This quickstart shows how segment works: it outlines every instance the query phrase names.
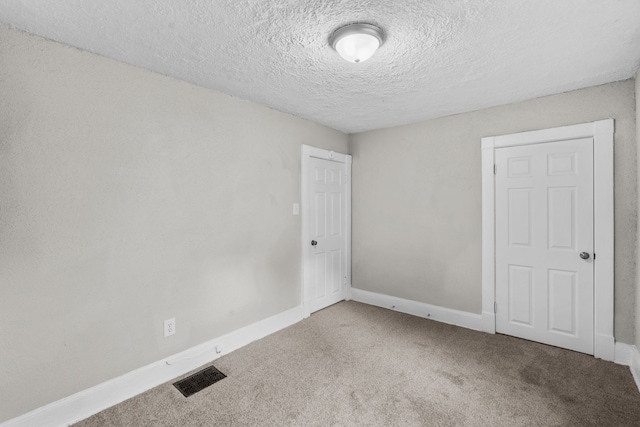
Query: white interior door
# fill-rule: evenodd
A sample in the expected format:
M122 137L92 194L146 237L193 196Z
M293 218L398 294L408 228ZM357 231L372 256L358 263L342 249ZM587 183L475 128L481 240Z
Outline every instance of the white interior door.
M593 248L594 243L593 154L593 138L564 141L495 149L496 175L495 179L496 259L496 331L515 336L586 353L593 354L594 288Z
M323 158L311 156L304 160L307 186L303 203L303 215L308 215L304 222L306 242L303 242L304 270L305 308L311 313L345 299L347 295L347 287L350 280L349 256L350 196L350 156L316 149L318 154L332 158Z

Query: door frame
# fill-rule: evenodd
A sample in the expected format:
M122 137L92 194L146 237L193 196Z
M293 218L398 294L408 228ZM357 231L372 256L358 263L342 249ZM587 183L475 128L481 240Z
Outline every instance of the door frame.
M302 272L301 283L301 293L304 319L311 315L309 302L311 291L308 287L306 276L306 263L311 257L311 248L309 244L311 238L309 233L310 203L308 172L310 168L310 159L315 158L345 164L345 174L346 180L345 197L346 201L345 212L345 228L346 248L345 273L347 277L347 283L343 287L342 291L345 299L349 300L351 296L351 182L352 156L303 144L301 149L302 153L301 170L301 190L302 242L302 253L301 268Z
M499 136L484 137L481 141L482 177L482 318L483 332L496 333L495 296L495 178L494 167L495 149L500 148L552 142L582 138L593 138L594 162L594 252L597 256L594 267L594 356L609 361L613 361L615 348L614 327L614 159L613 155L614 133L614 119L606 119L593 122Z

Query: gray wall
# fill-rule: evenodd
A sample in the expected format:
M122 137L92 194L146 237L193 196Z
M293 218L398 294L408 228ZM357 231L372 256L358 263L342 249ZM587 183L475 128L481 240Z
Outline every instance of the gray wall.
M345 134L266 108L0 26L0 326L0 422L221 335L301 304L300 216L292 216L292 203L300 201L300 146L304 143L346 153L348 138ZM162 336L162 320L176 316L178 334L165 340Z
M640 246L635 247L637 251L636 264L636 294L635 317L635 344L640 350L640 268ZM635 77L635 88L636 136L636 147L640 146L640 69ZM640 158L637 159L638 165L638 182L640 182ZM640 226L637 231L638 231L637 245L640 245ZM638 197L639 209L640 207L640 185L638 191L639 196ZM640 225L640 216L637 221Z
M637 203L634 80L619 82L498 107L392 128L352 135L350 144L353 156L353 287L472 313L481 313L481 166L480 143L482 137L499 135L580 123L609 118L615 118L615 338L625 343L634 343L636 221Z

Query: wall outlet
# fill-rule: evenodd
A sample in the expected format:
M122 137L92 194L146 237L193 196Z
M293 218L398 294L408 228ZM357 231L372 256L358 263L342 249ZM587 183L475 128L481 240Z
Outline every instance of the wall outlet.
M164 336L165 338L169 336L174 335L176 332L176 323L175 318L171 318L164 321Z

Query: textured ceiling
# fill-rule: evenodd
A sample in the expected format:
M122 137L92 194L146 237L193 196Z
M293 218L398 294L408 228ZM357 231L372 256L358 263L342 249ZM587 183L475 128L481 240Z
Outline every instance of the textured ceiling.
M640 66L640 0L246 0L119 0L99 1L77 0L23 0L0 2L0 22L60 42L268 106L349 133L381 128L498 105L633 77ZM326 41L333 29L351 22L369 22L383 27L387 40L371 60L357 65L342 60Z

